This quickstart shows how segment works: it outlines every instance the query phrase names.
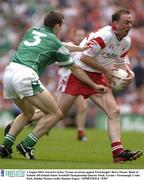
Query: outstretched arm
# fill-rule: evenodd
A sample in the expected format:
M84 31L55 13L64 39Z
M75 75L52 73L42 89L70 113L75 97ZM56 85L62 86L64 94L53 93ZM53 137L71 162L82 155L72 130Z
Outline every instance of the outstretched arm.
M70 43L63 42L62 44L68 49L69 49L70 52L74 52L83 51L87 49L88 47L87 46L81 47L74 44Z

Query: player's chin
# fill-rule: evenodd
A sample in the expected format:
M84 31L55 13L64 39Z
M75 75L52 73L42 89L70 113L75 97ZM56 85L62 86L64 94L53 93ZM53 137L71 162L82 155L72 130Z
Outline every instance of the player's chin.
M126 37L128 35L129 31L125 31L123 34L123 37Z

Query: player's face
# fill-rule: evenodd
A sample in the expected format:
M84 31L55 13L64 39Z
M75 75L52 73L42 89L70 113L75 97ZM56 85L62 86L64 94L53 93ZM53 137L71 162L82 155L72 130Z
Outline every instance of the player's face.
M60 24L57 24L55 27L55 34L58 36L62 29L64 23Z
M123 16L122 14L119 20L120 21L115 21L114 23L116 28L117 34L118 32L118 37L121 39L126 36L127 36L127 35L130 30L132 26L132 24L133 20L132 22L132 16L129 14L123 14Z

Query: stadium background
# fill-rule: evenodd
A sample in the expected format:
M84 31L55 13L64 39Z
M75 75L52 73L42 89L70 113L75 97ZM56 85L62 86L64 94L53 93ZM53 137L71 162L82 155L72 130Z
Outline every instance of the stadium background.
M80 28L84 28L88 32L95 31L99 28L111 23L110 21L112 12L122 7L131 9L134 17L134 25L130 33L132 40L132 47L129 53L131 64L136 76L135 79L129 87L123 92L116 93L117 100L120 106L122 114L122 126L123 130L129 130L144 131L144 10L144 0L105 0L32 0L0 0L0 73L0 126L5 126L13 117L17 113L17 109L12 102L3 100L2 95L2 79L5 66L9 63L10 57L13 53L24 32L32 25L38 25L42 23L43 16L48 10L56 9L65 15L65 24L62 32L60 36L60 40L67 42L72 40L72 34L75 29ZM106 124L105 115L92 103L88 101L86 127L96 127L100 129L106 129ZM58 76L56 66L50 66L47 70L42 78L44 83L53 94L57 86ZM73 108L65 121L68 126L74 126L75 109Z

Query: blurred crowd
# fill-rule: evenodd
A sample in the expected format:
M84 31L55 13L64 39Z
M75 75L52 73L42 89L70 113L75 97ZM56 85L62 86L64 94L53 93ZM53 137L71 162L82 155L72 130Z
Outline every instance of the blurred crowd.
M9 101L3 100L2 95L2 82L3 74L5 66L9 63L11 55L13 54L24 32L32 25L38 25L42 24L42 20L44 15L50 10L56 9L60 11L64 15L65 19L65 24L62 32L60 36L61 40L66 42L73 41L73 31L78 28L82 28L88 33L96 30L106 25L111 24L111 16L114 11L121 8L127 8L131 10L134 18L134 22L133 27L130 33L132 40L132 45L131 49L129 53L130 58L132 67L135 73L135 79L131 85L125 90L121 92L114 92L120 105L122 113L131 113L144 114L144 10L144 0L101 0L34 0L0 0L0 66L0 112L4 109L8 109L15 112L15 106ZM42 79L44 83L47 87L52 93L56 90L58 79L57 66L50 66L46 71ZM92 104L89 101L88 112L89 113L88 117L95 116L95 111Z

